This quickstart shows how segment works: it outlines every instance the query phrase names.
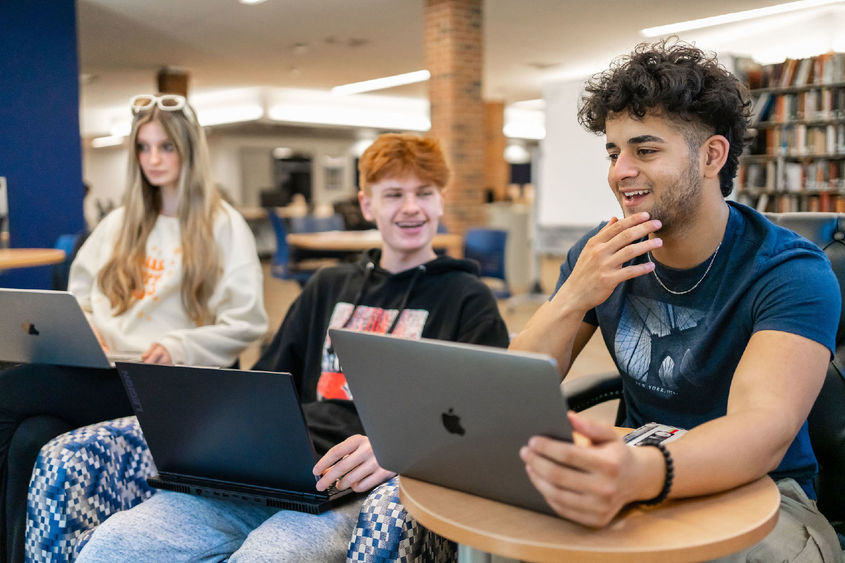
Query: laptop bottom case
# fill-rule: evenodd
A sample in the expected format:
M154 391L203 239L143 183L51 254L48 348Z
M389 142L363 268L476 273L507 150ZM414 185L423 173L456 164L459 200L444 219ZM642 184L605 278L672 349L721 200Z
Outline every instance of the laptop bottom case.
M340 504L358 496L350 489L335 492L330 495L322 495L315 490L315 494L307 493L293 493L260 487L253 487L231 483L219 483L201 481L190 478L154 475L146 480L152 488L221 499L242 501L260 504L280 509L291 510L313 514L320 514Z

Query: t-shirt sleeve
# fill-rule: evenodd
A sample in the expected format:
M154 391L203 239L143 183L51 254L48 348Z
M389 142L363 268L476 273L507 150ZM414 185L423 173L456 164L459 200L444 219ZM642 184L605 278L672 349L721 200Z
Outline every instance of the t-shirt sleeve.
M824 345L834 354L835 350L835 341L841 309L841 295L837 280L825 255L806 252L792 252L793 256L777 265L760 278L759 287L754 304L754 318L753 331L774 330L799 335Z
M571 274L580 255L589 239L599 231L604 225L604 224L590 231L570 248L564 260L561 264L559 277L554 291L550 299L555 296ZM594 326L598 326L598 318L595 309L589 309L582 320Z

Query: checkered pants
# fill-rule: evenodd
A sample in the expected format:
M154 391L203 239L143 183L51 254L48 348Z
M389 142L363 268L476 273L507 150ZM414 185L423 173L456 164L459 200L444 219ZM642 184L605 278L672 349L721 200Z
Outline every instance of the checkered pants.
M407 563L419 561L432 562L447 562L456 560L456 544L426 529L411 518L399 501L398 483L395 478L374 489L365 501L361 509L356 528L353 533L347 555L347 562L366 562L370 563L392 561Z
M26 561L72 561L97 526L113 513L130 508L153 494L145 479L156 472L151 456L135 417L128 417L95 424L74 430L53 439L41 449L31 477L27 502L26 543Z

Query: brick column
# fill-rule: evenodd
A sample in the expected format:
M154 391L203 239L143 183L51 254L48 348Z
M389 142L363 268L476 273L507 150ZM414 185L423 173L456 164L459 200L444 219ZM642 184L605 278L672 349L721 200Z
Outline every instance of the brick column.
M484 189L492 189L495 195L495 200L501 201L505 199L508 185L510 180L510 172L508 164L505 160L504 153L506 146L506 138L503 131L505 103L498 101L494 102L484 102L483 111L484 135Z
M187 97L188 93L188 73L182 70L168 67L162 67L157 74L157 84L159 93L166 94L177 94Z
M482 0L425 0L425 32L426 68L430 71L429 94L431 109L431 134L439 139L445 152L453 173L446 195L446 209L445 222L450 232L462 234L470 227L483 224L484 154L483 104L481 95L483 50L482 21Z

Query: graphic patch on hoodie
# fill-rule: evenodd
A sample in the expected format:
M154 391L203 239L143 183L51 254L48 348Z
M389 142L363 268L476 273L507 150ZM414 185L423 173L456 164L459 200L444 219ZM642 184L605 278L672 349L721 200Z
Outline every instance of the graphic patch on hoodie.
M395 309L384 309L375 307L361 306L354 310L354 318L348 319L353 312L353 304L340 302L335 305L329 324L330 329L344 327L352 330L386 334L399 311ZM317 386L317 395L319 400L330 399L353 400L345 377L340 369L338 359L331 345L330 338L327 334L322 353L321 373ZM404 309L391 334L404 338L416 340L420 340L429 312L421 309Z

